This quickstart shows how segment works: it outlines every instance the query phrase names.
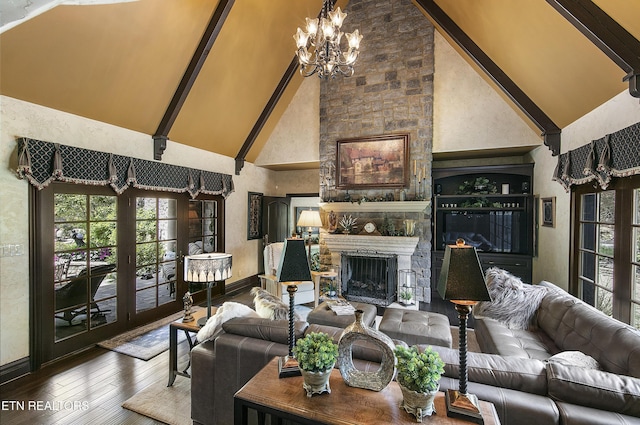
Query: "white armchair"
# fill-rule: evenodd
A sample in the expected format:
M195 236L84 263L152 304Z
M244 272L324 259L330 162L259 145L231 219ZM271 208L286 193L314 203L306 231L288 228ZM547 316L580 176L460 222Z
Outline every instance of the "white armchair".
M264 261L265 275L259 275L262 288L279 298L288 305L289 303L289 296L287 292L287 284L278 282L276 276L284 244L283 242L276 242L266 246L264 250ZM295 294L294 300L295 304L304 304L313 302L317 306L316 294L314 288L314 282L308 281L297 285L298 290Z

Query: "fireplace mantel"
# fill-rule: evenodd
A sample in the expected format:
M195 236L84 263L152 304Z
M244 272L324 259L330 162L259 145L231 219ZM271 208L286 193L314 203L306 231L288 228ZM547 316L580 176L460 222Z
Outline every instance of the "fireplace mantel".
M418 237L375 236L365 235L355 235L333 234L324 233L323 238L328 248L332 253L351 252L373 252L381 254L396 254L399 256L412 256L419 241ZM410 258L408 267L410 269ZM407 265L403 264L404 268Z
M354 202L325 202L319 203L320 208L326 211L343 212L400 212L414 212L418 213L423 212L430 208L431 202L430 200L426 200L422 201L394 201L372 202L364 202L360 203Z

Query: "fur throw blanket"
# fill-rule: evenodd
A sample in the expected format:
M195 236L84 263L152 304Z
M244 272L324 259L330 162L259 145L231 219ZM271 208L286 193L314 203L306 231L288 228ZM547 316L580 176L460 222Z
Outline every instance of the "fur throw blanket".
M533 325L536 313L542 300L547 293L547 288L523 283L520 278L516 277L504 270L494 267L486 270L486 280L488 291L492 298L492 302L479 302L473 310L474 317L488 317L502 322L511 329L520 329L525 330Z
M281 300L262 288L255 287L252 288L250 293L254 296L254 304L256 312L261 316L259 317L267 318L273 320L288 320L289 306ZM294 320L301 320L297 312L294 311Z
M197 334L197 340L201 343L209 340L213 340L218 334L222 332L222 324L233 318L240 317L261 317L253 309L243 304L229 301L224 303L216 310L215 314L211 316Z

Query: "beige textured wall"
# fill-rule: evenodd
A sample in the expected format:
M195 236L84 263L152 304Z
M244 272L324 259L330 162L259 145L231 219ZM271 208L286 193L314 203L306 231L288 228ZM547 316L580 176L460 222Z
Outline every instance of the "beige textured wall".
M436 30L435 41L434 108L433 154L438 153L520 146L537 146L542 144L542 140L490 86L475 71L451 46Z
M153 144L150 136L58 111L3 96L0 100L0 160L3 165L0 169L1 190L0 195L0 244L22 245L25 255L0 258L0 321L2 328L0 335L0 365L29 356L29 336L28 215L28 182L17 179L14 171L17 165L15 138L26 137L153 160ZM246 234L247 202L247 192L252 191L269 193L276 186L273 182L276 173L247 163L239 176L233 176L235 191L226 200L226 251L233 255L234 264L233 277L228 283L257 274L259 253L262 248L260 240L247 241ZM207 152L169 141L163 157L163 162L234 175L234 159ZM291 176L292 181L300 180Z
M557 163L557 157L552 157L547 147L543 146L532 151L532 156L535 162L534 181L534 192L541 197L556 197L556 224L555 228L545 227L539 227L539 254L533 263L533 282L544 280L550 281L565 289L568 289L569 269L570 237L570 196L559 183L551 180ZM563 153L588 143L594 140L638 122L640 118L640 101L632 96L626 90L612 99L568 126L562 130L561 152Z
M319 161L319 106L320 78L305 78L280 120L274 129L256 160L255 165L262 166L277 164L315 162Z

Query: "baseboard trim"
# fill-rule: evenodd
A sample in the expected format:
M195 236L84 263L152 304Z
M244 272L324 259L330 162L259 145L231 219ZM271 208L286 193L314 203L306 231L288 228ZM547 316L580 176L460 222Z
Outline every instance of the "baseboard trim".
M248 288L259 285L259 279L257 273L256 275L250 276L246 278L236 281L225 286L225 295L229 296L234 294L245 290Z
M4 365L0 366L0 385L3 384L30 373L31 371L29 358L26 357L21 359L8 363Z

